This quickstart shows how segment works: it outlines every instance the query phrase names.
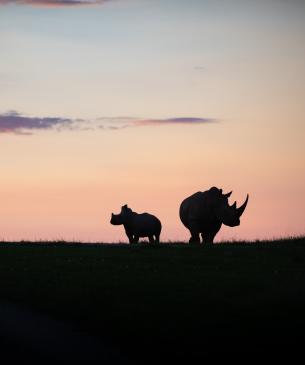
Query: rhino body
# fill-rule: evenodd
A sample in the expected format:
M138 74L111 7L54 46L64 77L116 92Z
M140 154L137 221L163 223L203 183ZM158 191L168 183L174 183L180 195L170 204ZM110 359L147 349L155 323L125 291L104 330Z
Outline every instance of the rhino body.
M150 243L159 243L161 230L162 228L161 223L159 219L153 215L146 213L139 214L133 211L125 204L121 209L121 214L112 214L110 223L114 225L123 225L127 236L130 243L137 243L139 240L139 238L148 237Z
M248 200L248 195L242 207L236 208L236 201L231 207L228 202L228 199L232 192L225 194L222 193L222 189L213 187L208 190L203 192L198 192L188 197L182 201L179 212L181 221L191 234L190 243L200 243L200 235L201 235L203 243L213 243L214 238L223 224L231 227L240 225L240 218L246 207Z

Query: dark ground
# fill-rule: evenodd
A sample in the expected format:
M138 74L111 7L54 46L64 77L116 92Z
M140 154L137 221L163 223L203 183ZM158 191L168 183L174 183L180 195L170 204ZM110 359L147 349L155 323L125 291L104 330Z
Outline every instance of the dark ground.
M216 360L222 358L249 361L269 358L275 360L291 359L305 354L305 238L267 242L217 244L212 247L196 247L187 245L169 244L152 247L145 245L96 245L57 243L0 243L0 352L2 358L7 357L11 360L29 360L41 363L52 362L74 362L81 360L86 363L113 364L133 364L137 362L148 364L167 362L203 363L208 359Z

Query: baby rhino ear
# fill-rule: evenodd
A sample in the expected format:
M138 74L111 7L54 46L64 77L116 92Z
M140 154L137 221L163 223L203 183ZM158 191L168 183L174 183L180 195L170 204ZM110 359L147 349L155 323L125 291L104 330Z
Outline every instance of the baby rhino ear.
M121 211L123 212L128 210L128 207L126 203L125 205L121 207Z

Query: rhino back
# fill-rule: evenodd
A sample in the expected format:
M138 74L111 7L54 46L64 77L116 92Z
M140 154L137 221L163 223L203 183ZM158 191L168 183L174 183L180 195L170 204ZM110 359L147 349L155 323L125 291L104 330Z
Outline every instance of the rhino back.
M152 235L159 235L161 231L161 223L158 218L153 215L146 213L141 213L143 214L138 214L134 215L132 223L132 227L133 233L141 237L146 237Z
M180 218L183 224L187 227L189 226L189 222L193 221L197 221L203 223L210 221L213 217L212 208L208 198L208 192L198 192L194 194L183 200L180 206Z

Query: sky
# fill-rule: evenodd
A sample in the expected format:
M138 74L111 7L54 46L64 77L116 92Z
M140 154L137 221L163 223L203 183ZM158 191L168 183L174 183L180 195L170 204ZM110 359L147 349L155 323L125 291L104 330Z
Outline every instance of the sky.
M50 240L59 239L92 242L127 242L123 228L109 225L111 213L119 213L121 205L127 204L136 212L149 212L160 218L163 226L161 241L189 240L189 233L179 220L179 205L188 195L217 186L227 192L234 190L229 202L241 204L249 193L249 203L238 228L222 227L215 241L267 239L305 234L305 2L301 0L111 0L104 1L86 0L0 0L0 240Z

